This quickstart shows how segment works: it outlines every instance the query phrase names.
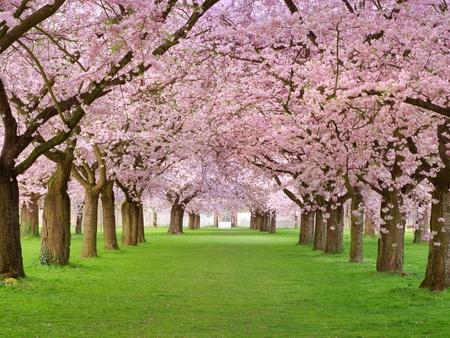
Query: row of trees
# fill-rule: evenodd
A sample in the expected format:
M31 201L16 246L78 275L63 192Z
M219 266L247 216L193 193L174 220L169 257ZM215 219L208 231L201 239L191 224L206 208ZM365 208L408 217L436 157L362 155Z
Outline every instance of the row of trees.
M25 277L21 256L19 222L19 193L32 203L45 189L43 249L60 262L66 262L70 237L68 225L69 190L84 189L83 257L95 257L98 200L101 195L103 207L114 205L113 184L119 185L126 199L121 211L130 222L130 242L138 242L139 209L144 198L154 205L171 204L171 233L180 233L184 211L232 209L248 205L255 214L285 212L294 204L303 208L301 237L310 238L314 218L318 249L331 253L342 251L343 204L351 203L352 234L351 261L362 260L362 214L370 216L379 237L377 271L401 271L403 267L403 241L407 217L423 228L424 211L431 202L430 232L423 235L430 240L430 253L423 287L441 291L449 286L450 177L448 117L449 11L445 1L349 0L310 1L274 0L231 1L62 1L46 2L19 0L1 5L0 48L1 65L0 100L3 139L0 160L0 215L5 221L0 227L0 275ZM113 242L104 245L116 249L114 225L105 237ZM80 184L69 183L71 177Z

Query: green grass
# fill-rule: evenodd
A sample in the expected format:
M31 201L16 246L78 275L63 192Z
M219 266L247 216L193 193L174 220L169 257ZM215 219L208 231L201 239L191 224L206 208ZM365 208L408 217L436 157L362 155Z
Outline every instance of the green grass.
M37 263L40 241L34 237L22 241L25 268L28 278L21 280L18 286L0 286L0 337L245 337L443 337L448 335L450 322L450 292L434 293L417 288L424 276L428 247L424 244L410 244L413 238L407 237L405 251L405 270L409 276L375 273L376 239L365 239L364 264L348 264L348 254L326 256L312 250L312 246L297 246L298 229L279 229L275 236L246 229L226 229L208 228L190 231L181 236L166 235L166 228L146 229L147 242L135 247L123 247L117 252L102 249L102 237L99 238L99 257L94 259L80 259L82 236L72 239L71 265L67 267L46 267ZM346 235L346 253L349 244Z

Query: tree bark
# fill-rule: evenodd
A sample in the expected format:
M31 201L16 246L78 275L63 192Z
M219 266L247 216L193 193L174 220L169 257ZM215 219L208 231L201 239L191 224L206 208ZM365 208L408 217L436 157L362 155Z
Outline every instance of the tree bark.
M81 203L77 206L76 215L75 234L82 234L82 228L83 210L84 203L85 202Z
M200 228L200 214L196 213L189 213L188 225L188 229L194 230Z
M375 235L375 231L373 227L373 223L371 219L366 214L364 218L364 236L367 237L374 237Z
M136 246L138 242L138 219L139 215L138 206L136 202L130 201L124 201L121 208L122 222L122 235L121 239L122 241L122 245L127 246Z
M0 225L0 276L7 278L11 278L26 277L23 266L22 253L20 238L19 207L19 192L17 179L12 170L0 164L0 218L2 221Z
M104 244L104 248L106 249L119 250L116 230L115 213L115 204L114 185L114 181L108 181L101 193L103 224Z
M22 206L20 216L21 230L21 234L23 237L30 236L34 236L39 237L39 210L38 201L41 196L41 194L31 193L29 203L23 203Z
M420 286L420 287L429 289L433 291L441 291L450 287L450 194L449 190L450 186L450 170L444 167L443 172L438 173L434 183L435 188L432 194L433 199L438 201L437 205L432 203L430 225L430 230L435 233L429 244L429 250L428 259L425 277Z
M314 243L313 250L316 250L321 251L325 249L326 243L326 225L323 219L323 212L320 210L316 210L315 215L315 230Z
M363 261L363 246L364 216L363 212L358 208L363 204L363 199L360 193L356 191L353 191L351 199L351 236L350 253L350 257L349 261L352 263L359 263Z
M276 232L276 211L272 211L270 219L270 229L269 234L275 234Z
M137 221L137 239L138 243L142 243L146 242L145 236L144 221L144 211L143 204L141 203L137 203L137 210L138 214Z
M201 218L200 214L196 214L195 221L195 228L198 229L200 228L200 224Z
M250 219L250 229L255 230L257 230L257 218L256 211L255 213L252 209Z
M72 163L74 158L72 149L68 148L55 163L57 163L57 169L51 177L48 184L47 192L44 199L43 222L41 240L40 257L39 259L42 264L47 264L68 265L70 256L71 222L70 198L67 191L71 172Z
M196 214L194 213L189 213L188 218L188 229L192 230L195 229L196 229L195 224L195 220Z
M326 229L327 231L326 239L326 243L324 251L325 254L336 254L344 252L343 241L344 215L344 209L342 204L338 206L331 206L327 207L327 211L330 215L327 221Z
M404 240L405 228L402 215L399 209L398 190L394 189L393 191L385 190L383 192L381 206L381 218L385 221L380 230L380 237L378 241L377 271L381 272L388 271L392 271L401 272L403 268L404 256Z
M269 213L267 212L263 212L261 215L261 219L259 231L264 232L270 231L269 230Z
M298 244L305 245L310 244L314 242L314 211L310 211L304 210L301 214L300 232L299 236L299 240Z
M170 223L168 233L171 234L183 234L183 220L185 208L184 206L179 204L175 202L172 206L171 208Z
M98 256L97 251L97 239L98 217L98 207L99 193L94 192L89 188L85 190L85 198L83 218L83 241L81 258L92 258Z

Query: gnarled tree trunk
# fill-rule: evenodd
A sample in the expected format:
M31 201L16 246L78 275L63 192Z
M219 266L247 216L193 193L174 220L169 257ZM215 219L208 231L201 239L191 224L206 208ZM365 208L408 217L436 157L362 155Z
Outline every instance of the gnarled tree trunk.
M327 221L326 230L327 228L326 243L324 253L327 254L336 254L344 252L343 239L344 217L344 209L342 203L338 206L330 206L326 208L330 216Z
M71 218L70 199L67 190L70 177L73 158L73 151L69 147L64 154L63 152L58 160L54 160L57 164L57 169L51 177L48 184L47 192L44 199L43 222L41 238L40 261L43 264L49 264L68 265L70 256L70 244L71 234L70 230L71 222Z
M303 210L301 214L300 232L299 236L299 240L298 244L304 245L313 243L314 241L314 211Z
M106 249L119 250L117 239L116 227L115 216L115 206L114 185L114 181L108 181L101 193L103 224L104 244L104 248Z
M2 220L0 224L0 276L17 278L18 277L26 277L23 266L22 253L20 238L19 207L19 192L17 179L13 171L0 164L0 219Z
M399 209L398 192L395 188L393 191L383 190L381 206L381 218L385 221L380 230L380 237L378 241L377 271L381 272L388 271L394 271L401 272L403 268L404 256L404 239L405 229L403 217Z
M316 210L315 215L315 224L314 243L313 250L319 250L321 251L325 249L326 243L326 225L323 219L323 212L320 210Z

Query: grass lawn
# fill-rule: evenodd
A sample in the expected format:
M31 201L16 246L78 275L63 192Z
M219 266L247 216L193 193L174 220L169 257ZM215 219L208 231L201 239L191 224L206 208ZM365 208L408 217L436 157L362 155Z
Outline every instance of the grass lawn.
M375 273L376 239L365 238L364 264L348 264L349 238L346 234L346 254L326 256L312 250L312 246L297 246L298 229L279 229L275 235L240 228L228 229L206 228L186 231L185 235L166 235L167 228L148 228L146 232L147 242L134 247L121 247L120 251L103 250L101 234L99 238L99 258L80 259L82 237L78 236L71 242L71 266L62 268L42 266L37 262L40 240L36 238L24 239L22 243L25 269L28 277L15 286L0 285L0 337L251 337L447 337L450 333L450 292L435 293L417 288L424 277L428 247L424 244L411 244L413 238L408 234L405 250L405 269L407 276Z

